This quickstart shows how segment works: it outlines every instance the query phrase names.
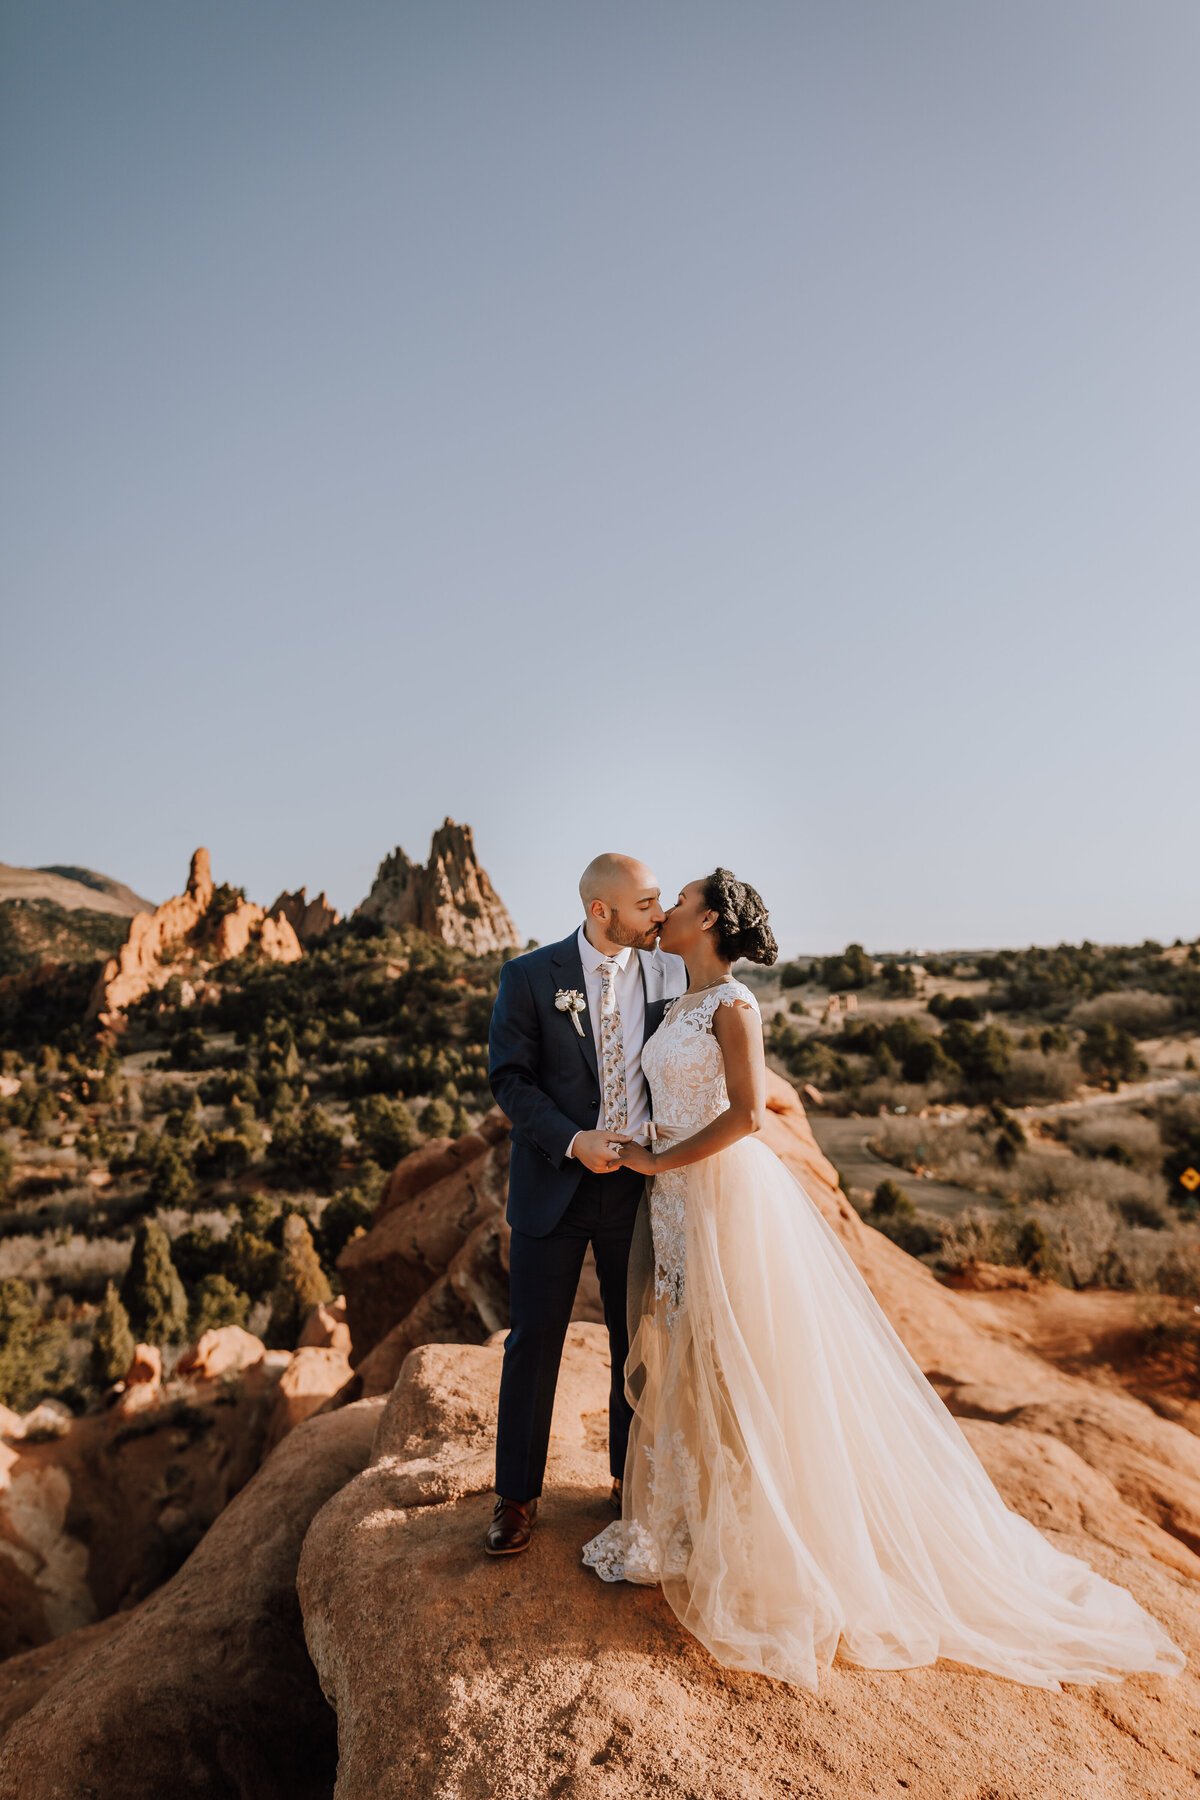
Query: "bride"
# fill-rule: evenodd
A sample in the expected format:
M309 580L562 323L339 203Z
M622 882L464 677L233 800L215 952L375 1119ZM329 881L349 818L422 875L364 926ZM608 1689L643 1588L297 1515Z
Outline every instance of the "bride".
M625 1372L634 1413L622 1491L622 1516L584 1546L583 1560L605 1580L658 1584L677 1616L720 1663L816 1689L818 1669L835 1658L878 1670L928 1665L943 1657L1041 1688L1114 1680L1131 1671L1178 1672L1187 1659L1129 1593L1051 1545L1032 1524L1006 1507L958 1426L888 1322L832 1228L780 1160L755 1137L765 1119L765 1069L761 1023L754 995L729 973L735 958L770 964L777 950L759 894L720 870L685 887L662 927L661 948L684 957L691 981L644 1048L642 1062L653 1096L655 1149L624 1145L622 1162L648 1175L654 1255Z

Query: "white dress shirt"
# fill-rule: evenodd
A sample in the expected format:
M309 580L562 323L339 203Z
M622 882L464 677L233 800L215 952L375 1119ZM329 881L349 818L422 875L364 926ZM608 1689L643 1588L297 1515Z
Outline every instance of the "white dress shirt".
M577 935L584 976L587 1008L586 1019L590 1024L599 1067L602 1063L600 1043L600 1017L602 994L601 963L610 959L618 965L615 980L616 1003L620 1015L625 1058L627 1109L626 1134L638 1142L644 1142L650 1114L650 1099L641 1063L645 1026L645 993L639 957L631 946L626 946L609 958L591 944L582 925ZM598 1117L596 1129L603 1129L603 1114ZM574 1137L566 1153L571 1156L574 1150Z

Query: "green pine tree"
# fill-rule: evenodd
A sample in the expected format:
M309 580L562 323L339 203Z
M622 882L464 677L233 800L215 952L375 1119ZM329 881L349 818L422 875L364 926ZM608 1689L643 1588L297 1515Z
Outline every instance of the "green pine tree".
M172 1260L169 1239L160 1225L151 1219L142 1221L138 1226L130 1262L119 1293L132 1329L141 1341L159 1345L171 1339L182 1337L186 1330L188 1309L186 1294Z
M273 1297L271 1318L267 1329L266 1342L272 1348L293 1349L305 1320L315 1306L331 1299L331 1289L320 1263L307 1222L298 1212L284 1217L278 1278Z
M98 1387L106 1387L124 1376L133 1360L135 1345L128 1314L113 1283L109 1280L93 1332L90 1361L92 1377Z

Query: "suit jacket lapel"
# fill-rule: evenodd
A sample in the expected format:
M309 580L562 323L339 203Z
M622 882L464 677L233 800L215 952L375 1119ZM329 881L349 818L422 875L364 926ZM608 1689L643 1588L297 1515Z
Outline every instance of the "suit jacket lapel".
M586 1000L586 985L576 932L557 946L551 960L557 990L577 990ZM598 1084L600 1079L592 1024L589 1010L577 1017L583 1035L576 1031L575 1024L568 1013L556 1013L556 1018L561 1019L563 1027L575 1040Z
M656 952L638 952L643 988L645 1015L643 1044L648 1040L661 1023L667 1002L663 996L664 974L660 960Z

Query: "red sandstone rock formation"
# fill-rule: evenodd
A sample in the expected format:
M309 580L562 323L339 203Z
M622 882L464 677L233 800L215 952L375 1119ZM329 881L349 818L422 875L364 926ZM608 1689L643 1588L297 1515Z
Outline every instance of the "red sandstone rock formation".
M121 1029L123 1009L149 992L165 985L173 974L195 976L253 946L268 960L289 962L301 958L302 948L287 918L269 918L262 908L244 900L214 923L209 917L214 891L208 850L200 848L193 854L186 892L169 900L152 913L138 913L131 919L128 938L116 957L106 962L91 997L87 1015L105 1029Z
M323 936L340 919L337 910L329 905L323 890L311 903L306 898L306 887L292 892L282 892L268 910L268 917L284 919L291 925L300 943L305 945Z
M167 1796L239 1796L247 1800L330 1800L337 1754L334 1717L322 1696L305 1648L294 1583L301 1541L314 1512L367 1461L382 1403L368 1402L307 1422L292 1433L224 1512L174 1578L140 1605L0 1667L0 1792L14 1800L51 1800L52 1796L88 1794L94 1800L163 1800Z
M432 839L429 861L424 867L413 863L399 847L382 862L369 895L358 909L360 915L377 918L391 928L415 927L444 942L476 955L523 947L515 925L477 858L470 826L459 826L448 817Z
M820 1695L721 1669L685 1632L654 1589L605 1585L580 1565L580 1546L607 1520L604 1433L609 1372L602 1328L572 1325L564 1358L541 1516L530 1552L498 1568L478 1548L492 1506L493 1435L502 1346L429 1345L410 1354L382 1415L369 1466L336 1493L312 1521L296 1579L310 1652L339 1722L338 1794L363 1800L480 1800L496 1794L523 1800L558 1792L595 1799L772 1800L790 1793L853 1800L895 1793L945 1800L984 1795L1024 1800L1174 1800L1200 1778L1194 1719L1199 1687L1194 1662L1176 1679L1148 1676L1053 1695L946 1663L914 1670L868 1671L838 1662L822 1673ZM967 1421L964 1429L1010 1505L1032 1519L1056 1544L1132 1590L1194 1660L1200 1649L1200 1561L1122 1498L1113 1484L1056 1438L1021 1428Z
M293 1360L286 1352L265 1352L260 1341L234 1326L207 1333L184 1359L164 1392L159 1350L140 1344L119 1395L107 1412L43 1421L47 1402L7 1431L0 1456L0 1658L37 1646L134 1603L155 1589L183 1560L258 1466L274 1418L278 1382ZM343 1357L338 1372L343 1382L350 1371Z

